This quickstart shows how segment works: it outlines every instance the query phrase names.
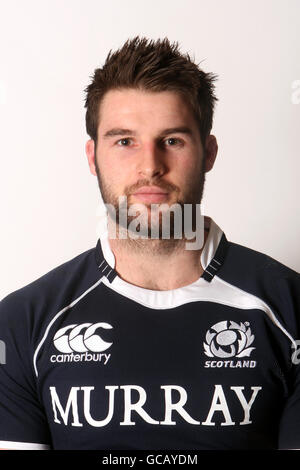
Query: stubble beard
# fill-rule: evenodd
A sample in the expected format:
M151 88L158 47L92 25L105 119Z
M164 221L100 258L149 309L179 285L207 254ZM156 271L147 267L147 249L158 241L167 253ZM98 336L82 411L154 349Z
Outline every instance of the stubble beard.
M133 205L127 202L134 189L135 190L142 186L152 185L156 185L168 190L172 189L178 194L179 190L176 186L162 182L158 179L152 180L139 180L138 184L125 189L125 194L127 201L126 205L119 204L118 196L113 192L110 185L105 181L100 172L97 160L95 158L95 164L98 184L103 201L106 206L108 216L107 220L108 228L108 233L114 233L122 245L122 248L133 250L140 253L165 255L183 248L186 242L186 238L184 235L184 228L182 225L182 239L175 238L174 227L174 213L170 210L170 238L162 238L162 212L159 213L159 218L151 218L151 204L144 204L147 208L147 213L144 226L140 223L139 232L142 238L134 238L130 236L130 225L136 216L128 215L128 210ZM200 175L191 181L189 190L182 199L179 198L174 202L181 208L182 220L183 225L184 204L190 204L192 208L191 231L196 229L197 216L196 213L202 200L205 182L205 156L204 154ZM151 237L151 226L158 235L155 239ZM126 219L126 226L122 223ZM122 232L123 237L119 236ZM158 222L158 225L152 221Z

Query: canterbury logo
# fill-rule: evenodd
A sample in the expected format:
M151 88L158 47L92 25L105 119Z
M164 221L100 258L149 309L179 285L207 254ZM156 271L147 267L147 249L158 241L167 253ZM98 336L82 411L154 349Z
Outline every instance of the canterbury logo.
M96 330L101 328L106 329L110 329L114 328L110 324L103 322L94 324L88 323L69 325L58 330L53 339L55 347L62 353L85 352L91 351L94 352L102 352L108 349L113 343L105 342L98 334L94 334Z

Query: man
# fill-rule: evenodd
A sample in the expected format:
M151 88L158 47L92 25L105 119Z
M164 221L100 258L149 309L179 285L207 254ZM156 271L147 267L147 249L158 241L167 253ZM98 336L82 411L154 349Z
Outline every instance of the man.
M85 146L90 170L97 177L103 200L107 208L107 234L102 233L95 246L3 299L0 310L1 338L6 346L6 363L0 366L0 439L2 448L53 449L253 449L299 448L300 444L300 378L296 347L299 336L300 275L266 255L228 241L224 233L210 217L204 217L203 244L187 248L197 237L198 209L203 193L205 173L212 169L217 153L217 141L211 133L215 98L213 82L216 76L204 72L167 39L154 41L136 37L108 56L104 67L95 71L92 82L86 89L86 125L90 139ZM183 218L188 207L192 208L188 222L188 231L178 238L175 231L184 227ZM169 215L173 224L169 237L165 237L164 215ZM135 217L141 216L138 226L134 231Z

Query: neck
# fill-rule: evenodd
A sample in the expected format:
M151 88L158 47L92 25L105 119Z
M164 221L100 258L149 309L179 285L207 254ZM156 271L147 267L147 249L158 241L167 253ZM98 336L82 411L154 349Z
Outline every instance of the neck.
M195 250L186 250L186 240L162 240L140 239L136 240L129 238L124 239L114 238L109 238L109 243L116 260L115 270L122 279L130 283L146 289L157 290L169 290L174 289L188 285L196 281L202 275L203 271L200 261L200 256L208 235L208 231L204 230L204 242L202 248Z

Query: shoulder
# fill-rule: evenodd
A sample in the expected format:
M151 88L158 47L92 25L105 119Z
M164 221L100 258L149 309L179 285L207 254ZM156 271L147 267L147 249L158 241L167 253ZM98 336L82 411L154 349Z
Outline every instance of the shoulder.
M218 277L232 286L245 292L259 299L269 307L279 320L283 324L296 335L300 334L300 274L294 270L268 255L236 243L228 242L226 257L225 261L218 273Z
M266 254L236 243L228 242L228 248L226 256L226 261L223 272L227 276L238 277L242 280L251 278L258 280L267 280L271 277L272 279L277 278L292 278L299 281L300 279L300 274L286 265Z
M9 324L22 321L34 314L34 316L45 315L54 311L72 300L74 297L79 295L97 280L98 272L95 256L95 248L91 248L54 268L40 277L26 285L6 295L0 302L0 320L1 324L8 322Z

